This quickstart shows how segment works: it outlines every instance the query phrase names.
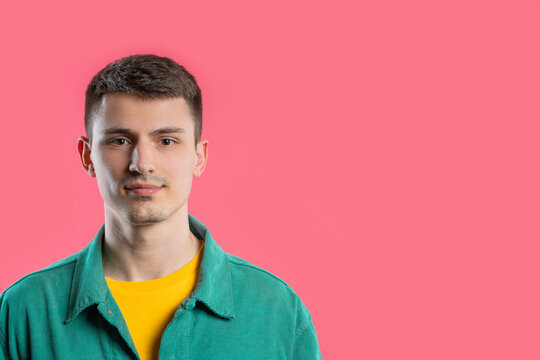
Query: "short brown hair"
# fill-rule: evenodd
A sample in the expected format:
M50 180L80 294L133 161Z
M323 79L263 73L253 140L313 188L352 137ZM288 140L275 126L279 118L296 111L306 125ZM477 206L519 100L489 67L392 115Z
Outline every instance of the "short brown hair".
M150 54L134 55L122 58L109 64L93 77L86 90L85 109L85 130L91 142L92 130L92 114L94 107L104 95L112 93L123 93L135 95L143 99L153 99L181 97L187 102L194 120L195 145L200 141L202 130L202 98L200 89L194 77L185 68L169 58Z

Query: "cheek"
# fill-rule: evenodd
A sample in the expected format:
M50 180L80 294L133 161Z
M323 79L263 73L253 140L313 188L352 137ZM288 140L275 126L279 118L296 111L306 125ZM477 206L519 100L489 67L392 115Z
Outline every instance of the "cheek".
M95 164L96 172L96 176L98 184L100 191L111 192L116 192L117 188L118 182L123 175L128 165L126 165L125 160L118 156L109 156L101 156Z
M102 171L107 174L103 175L116 179L120 178L121 174L125 172L125 171L129 166L129 159L121 153L114 153L105 155L100 159Z
M168 177L173 180L176 184L184 186L192 181L193 175L193 164L183 162L185 163L176 163L174 167L169 166L167 169Z

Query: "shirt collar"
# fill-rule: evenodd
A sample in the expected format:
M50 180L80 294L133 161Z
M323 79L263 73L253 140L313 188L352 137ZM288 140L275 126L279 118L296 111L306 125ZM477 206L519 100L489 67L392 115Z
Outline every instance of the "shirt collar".
M215 314L224 318L234 318L233 307L233 296L230 270L227 255L213 238L208 228L192 215L188 214L190 230L199 238L205 241L198 282L192 294L183 302L187 309L192 309L198 301L202 302ZM103 270L102 257L102 243L104 234L105 224L102 224L94 238L84 249L80 251L76 262L72 281L66 322L73 320L85 309L92 305L106 303L112 300L112 296L106 282Z

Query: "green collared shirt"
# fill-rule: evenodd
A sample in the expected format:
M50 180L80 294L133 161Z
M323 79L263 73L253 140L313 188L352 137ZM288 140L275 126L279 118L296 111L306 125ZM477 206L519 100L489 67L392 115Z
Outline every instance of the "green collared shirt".
M206 226L189 214L190 230L198 237L205 240L205 244L198 282L193 292L181 304L162 335L159 355L159 359L220 359L305 359L321 359L315 330L310 314L296 293L284 282L270 273L244 260L224 252L212 237ZM101 257L104 223L94 238L84 249L43 269L27 275L10 286L0 296L0 359L53 359L57 360L110 359L139 359L138 355L123 316L108 287L104 275Z

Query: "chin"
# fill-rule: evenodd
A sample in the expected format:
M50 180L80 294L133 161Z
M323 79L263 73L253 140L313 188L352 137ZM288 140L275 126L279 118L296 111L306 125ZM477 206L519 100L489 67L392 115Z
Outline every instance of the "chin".
M162 210L154 211L139 211L127 210L129 211L125 214L125 218L132 224L137 225L146 225L153 224L164 221L171 215L167 212Z

